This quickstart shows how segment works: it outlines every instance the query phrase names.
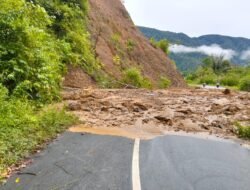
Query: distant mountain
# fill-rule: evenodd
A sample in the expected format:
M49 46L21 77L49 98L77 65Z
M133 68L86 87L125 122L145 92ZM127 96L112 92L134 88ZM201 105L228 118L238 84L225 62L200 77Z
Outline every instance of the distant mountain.
M183 33L177 33L166 31L161 31L156 29L144 27L139 27L140 31L148 38L153 38L157 40L166 39L172 44L177 44L185 46L190 47L196 48L202 46L210 46L216 44L220 46L222 50L228 50L225 52L231 51L234 55L231 60L233 63L242 65L250 62L250 59L242 58L243 53L250 49L250 39L238 37L234 37L218 35L206 35L198 37L190 37ZM177 66L182 72L186 72L194 70L201 62L204 57L208 56L204 53L198 52L186 52L192 50L184 50L186 51L175 53L170 53L170 58L176 62Z

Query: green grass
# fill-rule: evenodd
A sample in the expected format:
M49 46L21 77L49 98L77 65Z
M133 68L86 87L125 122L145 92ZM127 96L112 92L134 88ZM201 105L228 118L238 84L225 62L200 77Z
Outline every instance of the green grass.
M64 108L57 108L54 106L46 106L42 109L38 110L33 104L28 101L24 99L23 100L7 97L7 92L4 88L0 88L0 156L0 182L6 177L7 169L12 166L17 164L45 142L54 138L57 134L62 132L69 126L74 124L78 121L76 117L72 115L67 113Z

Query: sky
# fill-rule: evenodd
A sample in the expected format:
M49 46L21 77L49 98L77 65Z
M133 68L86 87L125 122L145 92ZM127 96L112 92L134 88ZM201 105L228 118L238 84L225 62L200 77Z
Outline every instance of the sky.
M243 37L250 38L250 0L125 0L125 5L131 16L135 24L141 26L145 26L167 31L178 32L182 32L192 37L196 37L207 34L218 34L239 37Z

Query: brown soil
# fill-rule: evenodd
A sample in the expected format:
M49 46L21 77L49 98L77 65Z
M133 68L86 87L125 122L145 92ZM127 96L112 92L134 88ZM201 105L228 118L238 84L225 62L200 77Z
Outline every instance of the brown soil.
M69 109L79 117L83 124L69 129L74 132L86 132L90 133L116 135L134 138L138 137L143 138L151 138L168 133L171 131L179 132L177 131L213 134L225 137L231 137L235 136L234 122L238 121L249 125L250 119L250 93L239 93L233 92L229 95L225 95L222 91L218 90L190 89L177 89L152 91L142 90L96 90L80 90L72 92L65 92L64 97Z
M74 88L84 88L95 87L97 86L93 79L88 75L79 67L75 67L69 64L67 74L64 79L63 84L63 86Z
M118 80L121 79L123 70L132 67L137 67L141 69L144 76L150 79L156 87L161 76L167 77L171 80L174 87L185 87L186 85L182 77L170 60L162 50L154 48L135 26L132 21L128 13L120 0L89 0L90 7L89 14L89 27L94 49L96 54L96 58L100 60L103 66L103 70L110 76ZM86 77L85 73L78 68L72 69L71 67L68 76L66 76L64 85L82 88L86 88L86 86L92 86L91 78ZM118 63L114 61L114 56L119 56L120 62ZM127 44L131 41L133 45L130 48ZM116 40L111 40L116 36Z

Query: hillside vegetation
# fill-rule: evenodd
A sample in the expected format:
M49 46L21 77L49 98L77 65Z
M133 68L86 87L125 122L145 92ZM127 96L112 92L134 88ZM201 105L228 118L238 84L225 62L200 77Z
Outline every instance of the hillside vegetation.
M179 44L190 47L197 47L205 45L209 46L214 44L218 44L221 48L225 49L229 49L234 51L238 54L233 57L231 61L235 64L240 65L248 64L249 60L243 60L241 57L241 53L249 49L250 45L250 39L237 37L233 37L218 35L206 35L198 37L190 37L183 33L177 33L166 31L161 31L156 29L144 27L139 27L140 31L148 38L153 38L158 41L161 40L166 39L172 44ZM195 69L202 64L202 60L208 56L201 53L176 53L170 52L169 57L175 61L179 70L183 73L187 73L191 72Z
M85 26L87 10L88 5L86 0L64 0L56 1L36 0L32 1L16 0L7 0L0 2L0 26L1 30L0 39L1 40L0 47L0 82L8 89L10 94L19 97L27 97L34 100L44 101L48 102L58 98L58 93L62 76L65 72L66 64L70 64L81 65L90 75L94 75L98 67L92 51L89 35Z
M189 83L202 84L215 85L216 83L220 83L221 85L235 88L244 91L249 91L250 93L250 66L237 66L233 65L230 61L226 60L222 57L216 57L210 56L212 57L208 57L203 60L203 64L200 66L194 71L188 75L187 75L186 79Z
M8 168L19 161L26 156L40 144L53 137L59 132L63 131L65 127L76 122L76 118L71 115L67 114L63 108L58 108L46 105L60 99L59 94L62 78L66 71L66 65L71 64L78 65L94 78L98 76L99 68L99 64L95 59L90 40L86 27L86 19L88 7L87 0L58 0L54 1L38 0L31 1L27 0L6 0L0 2L0 110L0 179L3 179L10 171Z

